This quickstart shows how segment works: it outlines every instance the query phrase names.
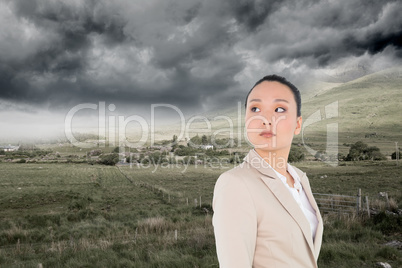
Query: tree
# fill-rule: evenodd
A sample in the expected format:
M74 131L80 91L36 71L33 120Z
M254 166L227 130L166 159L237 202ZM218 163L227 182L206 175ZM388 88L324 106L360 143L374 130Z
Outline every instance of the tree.
M177 135L173 135L173 137L171 143L172 147L171 152L174 152L175 150L178 146L177 142L178 138Z
M394 160L397 159L397 151L396 151L392 153L391 158L392 159ZM399 159L402 159L402 151L399 150Z
M378 147L374 146L369 147L367 144L361 141L359 141L354 144L352 144L348 154L345 159L347 161L371 160L384 160L387 158L382 154L381 154L380 150Z
M206 135L203 135L201 139L201 144L203 145L207 145L208 143L208 139Z
M367 155L368 159L375 160L386 160L386 157L382 154L381 153L379 148L375 146L372 146L367 148Z
M197 135L191 138L188 144L189 147L196 147L197 145L201 145L202 142L201 139L198 134Z
M365 152L367 151L368 145L361 141L359 141L354 144L351 145L349 152L346 158L347 161L353 161L364 160L365 158Z

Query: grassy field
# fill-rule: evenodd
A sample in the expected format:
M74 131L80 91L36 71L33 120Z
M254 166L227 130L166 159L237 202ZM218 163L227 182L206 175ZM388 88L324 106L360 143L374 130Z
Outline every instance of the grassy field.
M218 267L211 221L212 216L211 203L214 184L220 174L233 166L212 168L201 165L159 167L111 166L65 163L37 164L0 163L0 267L38 267L39 262L45 267ZM348 215L342 217L325 215L324 240L319 261L319 267L375 267L376 261L386 261L394 267L402 267L402 255L400 250L384 245L391 240L402 240L401 217L381 213L371 219ZM320 162L302 162L296 165L309 174L313 192L354 195L360 187L364 196L368 196L373 203L378 205L385 200L378 198L378 192L387 192L392 202L402 208L402 174L394 161L347 163L337 167L327 166Z

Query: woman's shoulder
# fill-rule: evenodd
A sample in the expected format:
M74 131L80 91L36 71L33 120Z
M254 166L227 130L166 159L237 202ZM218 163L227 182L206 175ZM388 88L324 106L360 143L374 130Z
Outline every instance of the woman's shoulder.
M222 173L219 177L217 181L217 184L222 184L229 183L230 181L231 184L236 183L244 184L245 183L249 183L251 179L259 175L258 174L254 168L250 168L249 163L245 162L242 162L242 163L235 167Z
M259 179L258 174L253 174L255 170L247 168L248 162L244 162L239 165L233 168L222 173L218 178L215 184L214 191L214 196L218 196L222 194L227 197L233 195L234 193L237 197L241 195L239 194L249 195L250 189L254 189L258 183Z
M219 176L222 177L228 177L226 176L232 177L230 176L238 177L242 177L242 175L250 173L254 169L250 168L249 162L244 161L243 162L236 166L224 172Z

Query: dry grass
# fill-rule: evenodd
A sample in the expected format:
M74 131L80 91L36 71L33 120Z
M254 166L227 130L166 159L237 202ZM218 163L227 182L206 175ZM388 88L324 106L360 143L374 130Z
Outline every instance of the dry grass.
M385 200L381 199L375 199L370 201L370 207L376 210L378 210L382 211L386 209L387 209L388 205L387 207L387 202Z
M159 216L155 217L153 217L139 220L138 223L138 232L145 233L145 234L154 233L161 234L167 231L174 229L174 227L172 223L168 221L163 217Z
M217 267L210 203L214 184L221 170L209 170L191 167L184 174L174 170L151 173L135 168L136 173L128 169L122 170L134 179L140 178L148 183L139 185L130 182L114 167L49 164L38 170L38 165L18 165L6 164L7 181L0 185L2 208L0 216L2 240L4 244L0 246L0 267L35 267L39 261L46 267ZM369 219L364 215L357 216L355 210L348 214L338 213L324 214L324 241L319 267L368 267L375 261L390 261L387 254L377 257L385 242L397 239L393 234L400 230L395 218L387 214L380 218L374 215ZM387 207L386 198L377 196L379 190L389 193L390 207L401 207L402 196L399 192L400 179L396 180L394 176L385 177L380 181L374 179L379 174L397 174L395 167L386 164L379 166L366 165L363 169L360 162L354 165L331 168L315 162L305 162L301 168L308 173L313 190L318 193L355 195L358 188L362 188L362 196L370 196L370 206ZM402 265L402 257L392 251L395 256L392 266ZM90 174L97 174L99 185L87 182ZM74 202L82 205L71 210L67 207ZM342 200L334 198L332 204L342 204ZM327 174L331 179L320 179L321 174ZM202 207L198 207L200 195L202 198ZM365 184L361 183L360 177L365 177ZM23 190L14 190L24 184ZM10 199L19 201L10 204ZM198 199L196 208L193 200ZM178 192L184 193L180 199ZM167 192L171 192L170 201Z
M376 210L379 211L389 210L394 211L398 209L398 202L392 197L388 199L388 201L384 198L379 199L379 198L372 200L370 200L370 206L371 208Z
M398 208L398 203L395 199L391 198L389 198L389 209L392 210L397 210Z
M4 231L9 240L13 240L16 237L27 237L27 236L29 232L28 230L24 230L21 226L17 225L13 222L12 222L10 228Z

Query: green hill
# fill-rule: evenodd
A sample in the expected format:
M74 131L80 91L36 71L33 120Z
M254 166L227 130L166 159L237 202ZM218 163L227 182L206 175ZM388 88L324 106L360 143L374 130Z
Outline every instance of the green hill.
M394 68L368 75L336 87L303 103L302 112L305 123L316 110L321 110L321 117L325 118L325 106L337 101L338 109L338 116L320 121L307 127L304 132L305 136L309 136L309 143L321 143L325 142L327 125L333 123L338 123L338 130L339 144L350 143L361 140L371 145L379 147L383 153L389 154L395 151L395 142L402 143L402 126L401 122L402 116L402 68ZM343 151L346 149L340 146L338 150Z
M327 142L327 127L330 123L338 128L338 136L339 152L346 154L349 149L347 145L360 140L370 145L379 147L382 153L389 155L395 151L395 141L402 145L402 66L367 75L345 83L332 83L316 82L310 84L315 90L316 94L307 93L302 95L302 113L304 125L304 142L315 150L325 150ZM230 129L234 138L242 135L242 145L248 146L244 139L244 102L238 106L232 107L217 111L210 111L204 114L196 115L199 119L192 121L194 116L186 117L186 124L189 124L188 128L192 130L189 134L190 138L197 134L213 135L218 138L231 136ZM156 140L165 139L171 139L174 134L178 135L180 130L179 122L156 131ZM308 125L308 122L317 111L320 121ZM302 144L302 135L295 136L294 142ZM328 110L331 104L337 109ZM329 119L331 111L334 117Z

